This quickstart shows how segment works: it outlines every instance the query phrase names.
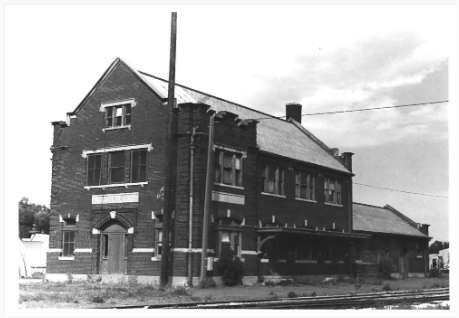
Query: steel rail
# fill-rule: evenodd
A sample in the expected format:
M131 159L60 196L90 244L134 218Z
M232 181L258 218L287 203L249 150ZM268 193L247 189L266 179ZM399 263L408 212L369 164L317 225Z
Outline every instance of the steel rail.
M252 309L274 309L301 308L328 309L363 307L367 307L371 305L381 305L398 303L403 302L423 302L441 300L449 300L449 288L432 289L413 291L400 291L380 292L360 294L348 294L329 296L283 298L272 300L262 300L218 302L180 303L170 304L148 305L131 305L112 307L102 307L106 309L138 309L142 308L147 309Z

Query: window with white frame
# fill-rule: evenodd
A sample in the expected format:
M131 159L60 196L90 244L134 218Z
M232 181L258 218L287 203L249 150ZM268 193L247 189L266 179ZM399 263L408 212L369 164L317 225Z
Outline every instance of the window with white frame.
M156 232L155 235L155 257L157 258L161 258L162 252L163 231L162 229L163 228L157 228L155 232Z
M296 184L295 192L296 198L300 198L310 200L315 200L315 179L313 175L306 173L303 171L297 171L295 176Z
M215 183L243 187L242 178L242 168L243 160L242 161L243 154L220 149L217 149L215 154L216 158L215 163Z
M127 126L131 124L131 104L130 103L124 104L114 106L106 107L105 108L106 128L111 128Z
M145 182L147 178L146 176L147 166L147 150L145 149L137 149L135 150L131 150L131 183Z
M342 205L341 187L341 183L338 179L329 177L324 177L324 182L325 202Z
M266 164L263 169L262 178L262 192L274 194L279 195L284 195L284 184L285 172L283 168L279 166L272 164Z
M116 151L118 152L113 152L109 153L109 182L110 184L117 183L124 183L125 155L124 151Z
M228 218L222 218L218 220L217 231L218 229L218 235L217 254L219 258L226 253L232 252L233 256L237 257L241 257L241 244L242 246L241 238L241 230L240 225L234 219Z
M88 155L87 164L87 185L90 186L96 186L100 185L101 181L101 167L102 157L103 156L94 154L95 155Z

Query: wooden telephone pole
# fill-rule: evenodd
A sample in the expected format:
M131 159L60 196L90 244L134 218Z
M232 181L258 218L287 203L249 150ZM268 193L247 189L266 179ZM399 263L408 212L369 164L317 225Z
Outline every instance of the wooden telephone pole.
M172 165L172 150L173 133L172 128L175 104L175 73L176 51L177 16L177 12L172 12L171 23L171 35L170 58L169 80L168 89L167 120L166 149L165 174L164 200L163 223L162 255L161 256L161 266L160 285L164 287L168 282L169 241L169 217L171 214L172 201L171 190Z

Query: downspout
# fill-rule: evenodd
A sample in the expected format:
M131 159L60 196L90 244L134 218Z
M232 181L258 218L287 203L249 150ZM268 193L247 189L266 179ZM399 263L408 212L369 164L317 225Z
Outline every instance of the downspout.
M195 148L194 141L194 137L196 133L196 127L192 127L192 132L190 138L190 165L189 188L189 224L188 247L188 286L192 286L192 242L193 234L192 236L193 224L193 192L194 170L194 152Z
M202 286L205 284L207 271L207 260L208 238L208 233L210 210L211 199L213 182L212 174L213 170L213 149L214 129L214 125L215 113L210 117L209 128L208 150L207 159L206 184L204 209L203 222L202 245L201 262L201 274L200 281Z

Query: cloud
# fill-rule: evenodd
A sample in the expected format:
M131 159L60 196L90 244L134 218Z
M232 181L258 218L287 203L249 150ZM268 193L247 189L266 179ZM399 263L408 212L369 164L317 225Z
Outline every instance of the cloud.
M399 30L378 34L372 37L358 38L329 50L325 48L322 52L313 53L308 52L298 55L295 60L296 67L291 73L280 76L268 74L264 72L257 74L256 78L264 83L248 98L251 106L278 115L284 115L284 105L289 102L300 102L303 106L303 113L309 113L382 107L447 99L444 88L447 84L447 58L444 53L427 54L433 44L416 32ZM304 116L304 125L327 143L337 145L358 147L379 145L410 138L445 138L447 134L447 107L437 106L426 106L422 108L395 108L377 111L321 116ZM433 86L432 81L440 81L441 85Z

